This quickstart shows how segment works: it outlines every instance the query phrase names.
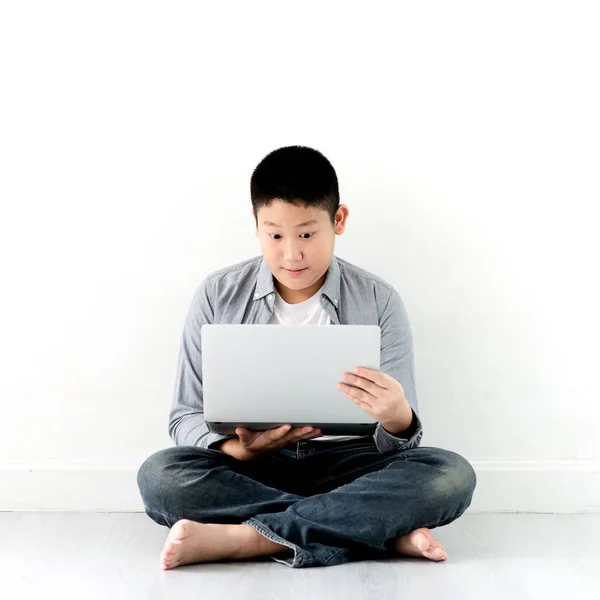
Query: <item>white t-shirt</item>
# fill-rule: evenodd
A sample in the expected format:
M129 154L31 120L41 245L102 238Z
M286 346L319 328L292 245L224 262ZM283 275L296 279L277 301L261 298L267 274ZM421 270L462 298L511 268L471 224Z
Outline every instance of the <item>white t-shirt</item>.
M287 304L276 290L275 293L274 311L268 323L282 325L330 325L331 321L329 316L320 304L321 288L317 293L310 298L300 303L294 304ZM326 435L311 439L318 440L329 440L342 441L348 439L354 439L362 436Z

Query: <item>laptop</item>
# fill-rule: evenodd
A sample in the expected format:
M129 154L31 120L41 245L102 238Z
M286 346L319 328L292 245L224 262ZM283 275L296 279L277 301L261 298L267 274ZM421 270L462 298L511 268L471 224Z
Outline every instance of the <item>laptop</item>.
M338 382L343 382L343 372L351 372L358 366L380 370L380 327L369 325L336 325L204 324L201 329L204 417L209 431L224 434L235 434L236 427L244 427L254 431L262 431L288 424L297 427L309 425L320 428L323 435L367 435L374 432L376 421L350 400L336 387Z

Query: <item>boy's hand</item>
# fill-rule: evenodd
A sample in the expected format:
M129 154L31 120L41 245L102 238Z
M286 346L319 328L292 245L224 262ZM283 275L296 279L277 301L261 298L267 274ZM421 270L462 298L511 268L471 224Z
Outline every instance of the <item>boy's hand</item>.
M253 460L280 450L288 444L321 436L321 431L310 426L293 428L288 424L274 429L263 431L251 431L245 428L239 427L234 431L239 438L239 455L234 456L240 460Z
M356 368L354 373L344 373L344 380L348 383L338 383L338 389L342 390L348 398L373 418L384 426L402 424L408 427L412 418L412 410L404 393L403 387L396 379L389 375L373 369L363 368ZM352 382L352 386L347 384Z

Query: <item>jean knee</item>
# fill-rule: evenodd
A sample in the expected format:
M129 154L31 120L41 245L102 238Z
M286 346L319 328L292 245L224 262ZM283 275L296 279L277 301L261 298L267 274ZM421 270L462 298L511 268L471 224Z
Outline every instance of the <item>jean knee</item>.
M446 499L457 499L468 506L470 503L477 484L477 478L476 473L471 464L462 456L454 452L445 450L440 466L439 474L433 478L434 493Z
M149 456L138 469L137 480L138 487L146 508L163 504L166 498L176 494L181 480L181 471L186 462L191 459L196 460L206 457L208 469L213 459L209 452L199 447L173 447L160 450ZM196 469L199 466L196 461Z
M173 448L168 448L156 452L149 456L140 466L137 473L137 484L141 495L145 505L148 505L147 499L154 496L160 487L163 481L163 473L168 464L173 463Z

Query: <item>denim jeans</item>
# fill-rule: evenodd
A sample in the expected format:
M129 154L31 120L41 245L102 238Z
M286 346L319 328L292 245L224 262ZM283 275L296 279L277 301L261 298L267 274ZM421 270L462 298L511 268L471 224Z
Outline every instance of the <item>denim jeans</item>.
M432 447L421 447L382 454L377 450L373 437L365 437L339 442L309 440L288 445L277 453L252 461L240 461L216 449L204 449L192 446L172 447L158 451L145 460L138 472L137 479L146 512L157 523L170 527L183 518L202 523L247 524L269 539L291 549L271 556L273 560L294 568L335 565L357 560L395 557L392 540L419 527L435 528L450 523L464 513L470 504L476 485L476 475L469 462L454 452Z

